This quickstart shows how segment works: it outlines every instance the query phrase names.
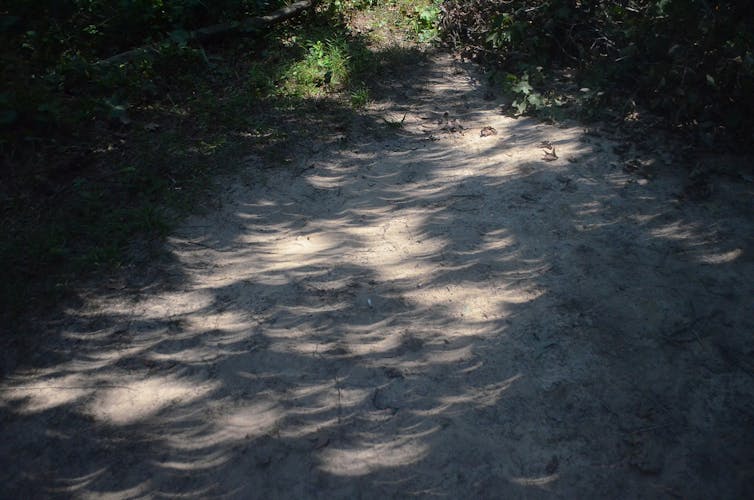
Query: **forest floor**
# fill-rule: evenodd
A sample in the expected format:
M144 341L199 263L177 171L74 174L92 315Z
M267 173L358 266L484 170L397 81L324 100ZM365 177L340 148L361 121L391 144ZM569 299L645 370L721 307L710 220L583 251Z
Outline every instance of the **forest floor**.
M93 287L83 303L39 324L45 344L32 364L9 367L0 383L1 492L3 497L382 498L414 496L461 498L744 498L754 487L754 184L742 176L714 175L712 192L695 198L687 169L673 162L674 145L642 153L618 130L574 123L555 126L501 114L501 99L490 96L476 67L445 53L427 51L383 81L366 109L296 145L284 167L253 153L214 196L215 208L187 219L166 241L164 257L145 267L124 271ZM726 158L701 159L712 170Z

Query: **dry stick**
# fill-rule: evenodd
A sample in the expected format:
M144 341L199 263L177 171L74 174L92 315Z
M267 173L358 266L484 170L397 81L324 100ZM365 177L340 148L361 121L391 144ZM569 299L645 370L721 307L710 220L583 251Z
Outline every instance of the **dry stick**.
M252 36L264 28L284 21L316 5L317 0L301 0L281 8L268 15L251 18L241 21L236 21L209 26L189 32L187 37L188 41L209 42L232 36ZM157 53L161 44L153 44L136 48L99 61L95 65L102 65L121 64L142 56L146 56Z

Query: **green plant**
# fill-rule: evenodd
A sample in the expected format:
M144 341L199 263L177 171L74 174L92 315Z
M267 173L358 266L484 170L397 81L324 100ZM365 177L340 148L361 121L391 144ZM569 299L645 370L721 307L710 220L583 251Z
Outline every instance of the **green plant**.
M269 93L274 88L277 69L273 66L260 62L255 61L251 64L247 73L247 78L248 84L251 89L253 94L259 96L263 96Z
M322 93L325 88L342 88L348 83L350 76L350 58L347 41L342 36L330 39L320 39L308 42L306 52L303 58L289 66L281 75L284 82L282 88L285 94L304 97Z
M360 86L351 91L350 96L350 102L352 107L356 109L360 109L366 107L369 101L369 89L365 85L361 84Z
M435 2L424 5L415 6L411 15L411 19L410 23L413 30L420 42L428 42L437 38L439 32L438 30L441 12L440 6L440 2Z
M529 72L525 72L519 77L509 72L505 77L503 87L506 92L514 96L515 100L513 101L512 106L516 111L516 115L522 115L528 112L533 112L542 109L549 104L548 99L534 89L530 82Z
M447 0L442 5L442 35L445 41L463 50L466 55L487 65L520 74L520 65L541 65L552 80L566 71L571 79L568 99L582 109L593 107L623 109L628 101L665 118L667 123L693 132L702 124L744 144L754 138L754 19L750 6L744 2L722 2L702 0L598 0L574 2L566 0ZM523 113L539 106L537 96L523 85L513 91L519 95L517 109ZM580 88L593 89L581 93Z

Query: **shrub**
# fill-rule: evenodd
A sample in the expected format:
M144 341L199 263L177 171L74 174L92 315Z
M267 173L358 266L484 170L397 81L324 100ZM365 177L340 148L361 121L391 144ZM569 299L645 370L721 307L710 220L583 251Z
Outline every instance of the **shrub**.
M518 70L522 66L541 65L548 69L568 67L574 69L581 86L596 88L608 94L636 100L639 104L666 117L674 125L698 126L717 129L741 140L751 140L754 117L754 9L749 2L723 2L704 0L584 0L446 0L443 5L442 35L444 40L464 50L466 54L486 64Z

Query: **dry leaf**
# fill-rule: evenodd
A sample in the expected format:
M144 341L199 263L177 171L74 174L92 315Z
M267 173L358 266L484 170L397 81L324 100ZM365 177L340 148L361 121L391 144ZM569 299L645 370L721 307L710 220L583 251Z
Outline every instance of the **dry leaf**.
M498 134L497 133L496 129L490 126L486 126L481 129L480 136L482 137L486 137L494 135Z

